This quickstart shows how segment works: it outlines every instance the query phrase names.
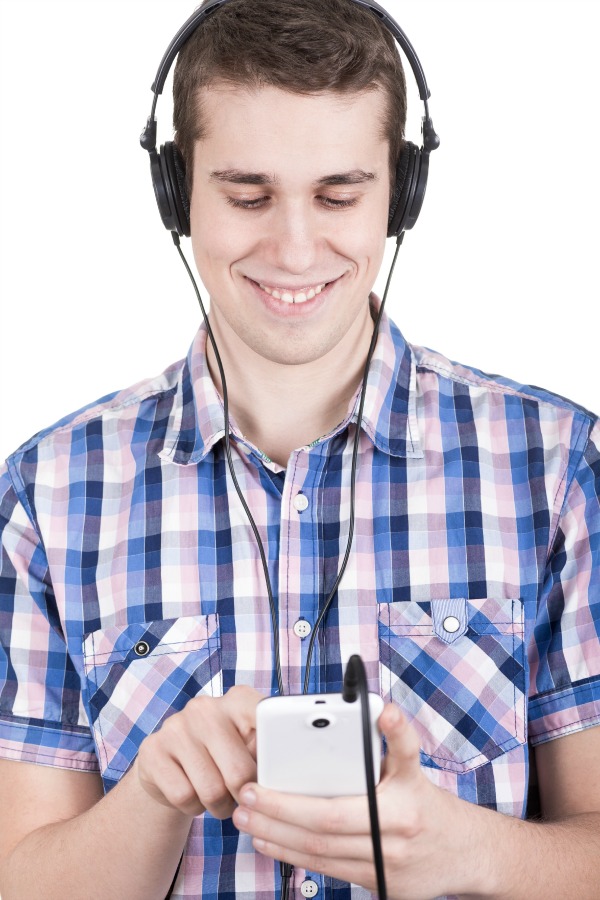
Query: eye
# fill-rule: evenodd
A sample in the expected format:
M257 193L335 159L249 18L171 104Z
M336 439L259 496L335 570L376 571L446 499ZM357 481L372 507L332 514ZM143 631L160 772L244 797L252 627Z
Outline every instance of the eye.
M319 198L321 202L326 208L335 209L339 209L348 208L354 206L358 203L358 198L338 199L323 196Z
M229 204L235 208L246 209L257 209L262 207L270 199L267 196L246 200L228 196L226 199Z

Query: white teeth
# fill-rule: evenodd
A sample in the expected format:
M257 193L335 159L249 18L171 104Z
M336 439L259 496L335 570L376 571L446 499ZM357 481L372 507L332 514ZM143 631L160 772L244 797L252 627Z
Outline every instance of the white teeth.
M313 288L306 289L299 291L295 294L290 291L280 291L259 282L260 288L276 299L286 303L298 304L314 298L317 295L326 287L326 283L321 284Z

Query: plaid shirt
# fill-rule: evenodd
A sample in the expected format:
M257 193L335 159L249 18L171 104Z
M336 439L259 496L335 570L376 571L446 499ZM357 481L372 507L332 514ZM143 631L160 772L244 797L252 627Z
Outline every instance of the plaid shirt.
M365 661L371 689L399 704L420 734L422 767L431 781L469 801L519 817L526 815L531 746L600 722L600 429L596 417L561 397L458 365L431 351L409 345L385 316L370 373L359 447L354 544L347 569L315 650L310 690L340 691L345 661L355 652ZM263 574L254 537L231 481L224 454L222 404L208 372L202 327L185 359L157 378L105 398L37 435L10 457L0 475L0 526L3 530L0 582L0 753L8 758L100 773L108 790L127 772L143 739L196 694L220 695L241 682L268 694L275 690L271 625ZM350 468L357 404L355 397L345 421L319 440L292 453L286 470L271 462L232 425L232 450L237 476L264 542L279 619L284 692L301 693L308 640L293 631L299 619L312 626L336 576L348 535ZM254 852L249 837L206 814L194 820L173 897L271 898L279 886L278 865ZM321 896L339 900L366 898L369 892L316 874L295 871L295 897L305 876L314 878Z

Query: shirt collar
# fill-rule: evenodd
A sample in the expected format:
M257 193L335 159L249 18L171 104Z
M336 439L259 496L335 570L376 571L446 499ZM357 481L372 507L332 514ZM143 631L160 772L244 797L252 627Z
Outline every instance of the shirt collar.
M362 420L362 427L378 449L393 456L419 458L424 456L420 445L416 405L416 364L414 354L398 328L384 311L381 318L377 340L369 371ZM357 422L360 396L359 388L354 405L350 421ZM373 317L378 313L380 300L372 294L370 300Z
M361 427L379 449L390 455L400 457L422 457L423 453L420 446L416 410L416 367L413 353L397 327L384 312L381 319L378 338L370 367ZM218 441L224 437L224 405L210 374L206 354L207 329L202 323L183 363L169 420L164 447L160 454L161 458L182 465L201 462ZM348 417L332 432L313 444L318 444L357 420L360 395L360 389L351 403ZM240 440L245 440L230 413L230 433ZM380 302L373 294L371 300L372 310L376 313Z
M200 327L183 362L172 409L167 427L165 445L159 456L180 465L201 462L215 444L225 436L223 402L215 386L210 373L206 353L207 331L204 322ZM235 423L230 415L230 433L237 433Z

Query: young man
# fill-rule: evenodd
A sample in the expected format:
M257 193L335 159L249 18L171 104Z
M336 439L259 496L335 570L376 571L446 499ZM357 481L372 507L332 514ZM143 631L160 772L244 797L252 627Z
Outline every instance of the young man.
M271 897L278 891L278 859L294 864L293 896L366 897L376 888L365 798L318 799L277 794L255 786L256 702L275 689L272 624L258 549L225 461L221 378L203 327L185 359L160 376L92 405L32 439L10 458L1 475L2 551L0 642L0 889L3 898L164 898L183 855L172 897ZM434 352L410 346L384 315L372 363L359 437L355 533L349 563L314 650L310 690L340 691L344 664L357 651L365 662L371 685L388 702L379 722L388 747L378 796L389 897L594 897L600 874L600 785L597 774L600 672L599 621L600 431L596 417L562 398L451 363ZM234 471L260 531L275 596L284 693L301 692L310 633L339 570L348 537L350 468L362 374L379 302L370 292L383 257L392 177L404 126L404 79L390 37L371 14L346 0L232 0L195 34L180 55L175 83L177 140L186 162L194 259L211 299L210 320L227 379ZM539 796L543 821L523 821L528 790Z

